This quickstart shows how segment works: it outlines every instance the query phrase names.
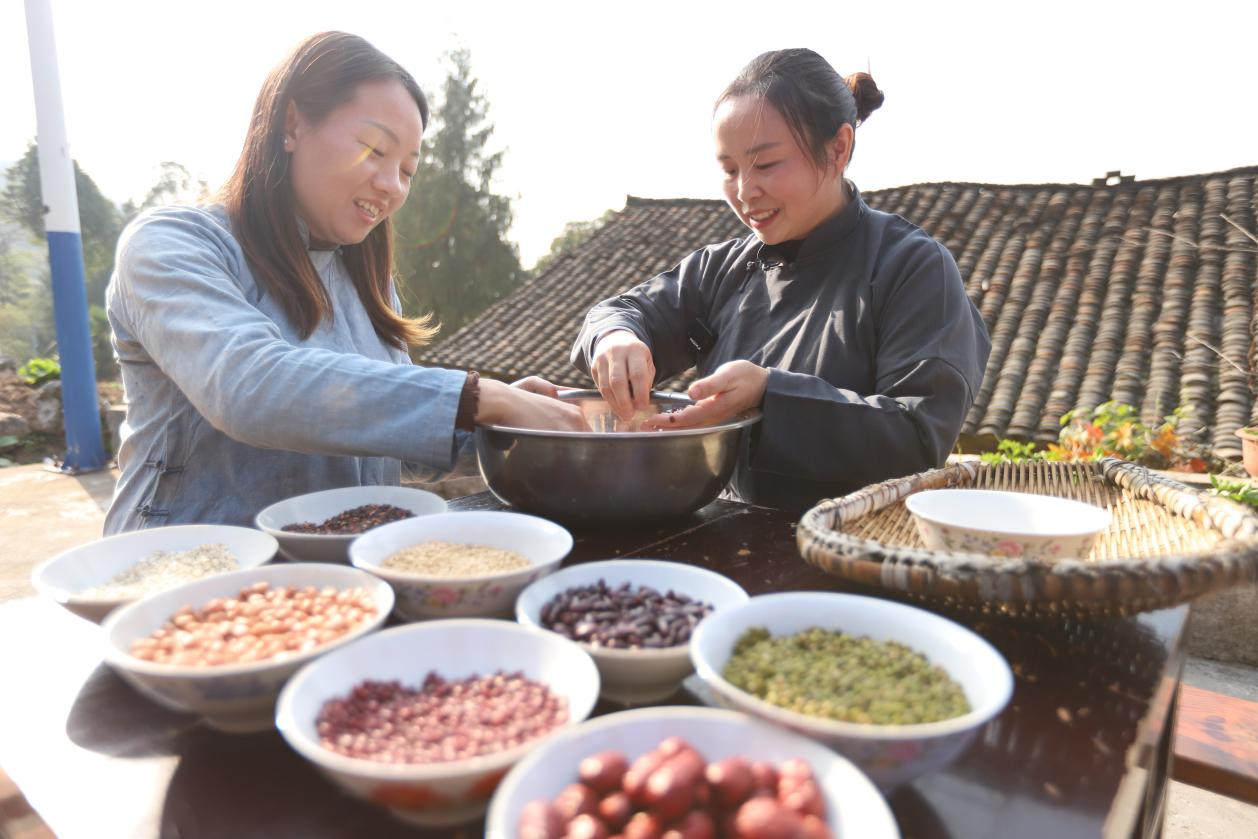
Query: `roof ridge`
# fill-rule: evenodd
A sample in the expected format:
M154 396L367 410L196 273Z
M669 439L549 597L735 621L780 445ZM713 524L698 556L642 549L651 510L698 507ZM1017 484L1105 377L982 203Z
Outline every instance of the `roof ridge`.
M1102 186L1088 183L1050 182L1002 183L965 181L936 181L911 183L871 190L862 190L862 195L876 195L899 190L929 187L972 187L998 189L1055 188L1108 189L1131 188L1197 181L1218 177L1251 174L1258 174L1258 164L1211 172L1180 175L1142 180L1124 181L1119 184ZM721 199L693 198L652 198L627 195L625 207L687 205L725 205L725 201Z

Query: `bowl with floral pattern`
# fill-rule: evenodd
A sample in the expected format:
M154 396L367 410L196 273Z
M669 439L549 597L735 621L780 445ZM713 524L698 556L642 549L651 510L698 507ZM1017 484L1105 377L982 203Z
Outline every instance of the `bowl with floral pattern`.
M1111 515L1108 510L1091 504L1057 497L1028 493L970 489L942 489L917 492L907 497L905 503L927 548L932 550L983 555L1049 563L1059 560L1087 558L1100 534L1109 526Z
M569 531L554 522L531 515L501 511L469 511L432 514L381 526L357 538L350 546L351 564L390 583L396 595L395 615L407 621L460 617L512 617L515 600L525 587L556 570L572 548L573 539Z

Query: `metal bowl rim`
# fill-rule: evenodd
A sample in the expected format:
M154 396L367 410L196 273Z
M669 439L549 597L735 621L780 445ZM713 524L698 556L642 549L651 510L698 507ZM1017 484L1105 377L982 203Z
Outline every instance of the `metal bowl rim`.
M664 439L700 436L722 431L740 429L754 424L762 420L762 411L758 408L752 408L740 413L741 418L731 420L715 425L669 431L607 432L580 432L534 429L488 424L475 426L477 430L498 431L525 436L573 439ZM693 400L683 394L652 390L651 399L658 402L672 402L685 405L693 404ZM560 391L559 399L602 398L596 389Z

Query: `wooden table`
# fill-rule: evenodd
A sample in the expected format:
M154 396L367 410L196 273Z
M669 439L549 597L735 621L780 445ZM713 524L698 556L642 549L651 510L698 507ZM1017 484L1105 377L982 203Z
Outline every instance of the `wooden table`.
M127 837L300 837L304 838L424 836L377 809L343 795L273 734L228 736L146 701L101 665L97 628L42 600L23 600L0 607L0 710L0 763L60 839ZM1148 837L1160 834L1187 607L1128 618L1086 623L1032 624L978 615L949 615L976 629L1006 655L1017 678L1012 702L954 765L899 790L889 799L905 839L1009 837ZM655 527L622 530L578 529L570 563L623 556L667 558L716 569L736 580L752 594L804 589L856 591L801 561L795 548L793 515L720 501L685 519ZM452 502L451 509L498 509L501 505L485 494ZM430 836L475 836L478 826ZM694 701L683 692L671 702Z

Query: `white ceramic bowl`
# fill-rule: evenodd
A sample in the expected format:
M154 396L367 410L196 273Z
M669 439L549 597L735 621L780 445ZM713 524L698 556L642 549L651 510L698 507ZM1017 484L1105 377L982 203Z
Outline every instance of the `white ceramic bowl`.
M900 835L891 811L870 780L848 760L808 739L752 719L743 714L711 708L661 707L626 711L595 719L553 738L519 763L504 779L492 801L486 823L486 839L515 839L521 811L530 801L555 798L566 786L577 781L577 769L581 759L605 750L621 750L631 761L671 736L682 736L709 762L740 755L777 764L795 757L809 762L826 801L827 821L833 836L867 839L896 839Z
M560 593L572 587L594 585L601 579L611 588L628 581L634 589L645 585L665 594L669 589L711 605L717 611L745 603L749 596L739 585L723 575L697 567L674 562L632 559L595 562L571 566L534 583L523 591L516 603L516 617L523 624L543 629L540 616L543 606ZM600 672L603 698L626 704L641 704L660 700L670 696L693 670L688 643L665 649L622 649L603 647L578 642L593 658Z
M382 581L360 570L333 564L303 563L271 565L233 572L189 583L142 599L113 613L102 626L105 662L138 691L169 709L202 715L210 726L229 732L263 731L273 725L275 699L285 681L304 664L382 626L393 607L393 591ZM215 597L235 596L243 587L264 580L273 587L366 588L378 606L377 614L340 639L306 652L279 659L240 664L202 667L151 662L130 655L131 643L152 634L184 606L201 607Z
M495 511L443 513L397 522L369 531L351 544L350 555L352 564L389 582L397 593L397 615L408 620L460 617L509 617L516 597L528 585L554 571L571 550L574 539L566 529L548 520L525 514ZM529 568L468 577L434 577L384 568L381 564L399 550L429 541L479 545L518 552L530 562Z
M569 721L555 732L575 726L589 715L598 696L598 675L591 658L575 644L556 635L497 620L463 619L407 625L383 631L316 661L296 675L282 691L277 707L276 724L289 745L345 791L362 799L389 807L398 818L424 826L454 825L481 816L495 786L511 765L556 733L548 734L510 750L469 759L428 764L389 764L344 756L323 747L316 729L317 715L328 700L344 697L363 680L395 680L416 688L430 671L450 680L485 675L498 671L519 672L568 700Z
M1097 538L1110 524L1110 511L1091 504L1038 494L968 489L924 490L910 495L905 502L927 547L933 550L979 554L1046 562L1069 558L1087 558Z
M157 552L179 552L210 544L223 544L231 551L241 569L257 567L271 560L276 555L277 543L273 537L250 528L219 525L178 525L129 532L103 538L66 550L37 566L32 573L31 581L36 590L75 614L98 623L115 609L136 599L131 597L87 596L81 592L106 583L120 573Z
M717 613L701 624L691 642L691 652L698 676L711 688L719 702L810 737L852 759L882 790L890 790L922 774L942 768L959 756L983 727L1007 705L1013 690L1012 672L1003 657L982 637L954 622L924 610L878 598L838 593L800 592L752 597L745 605ZM774 636L792 635L814 627L903 644L945 669L963 690L972 709L968 714L937 722L902 725L877 725L830 720L794 712L768 703L732 685L721 676L737 640L752 627L764 627Z
M356 486L315 492L289 498L266 507L255 516L255 526L278 539L280 554L286 559L294 561L331 562L348 563L348 547L360 534L307 534L284 531L283 526L299 523L321 523L345 511L369 504L390 505L410 510L418 517L445 512L448 506L446 501L433 493L418 489L396 486Z

